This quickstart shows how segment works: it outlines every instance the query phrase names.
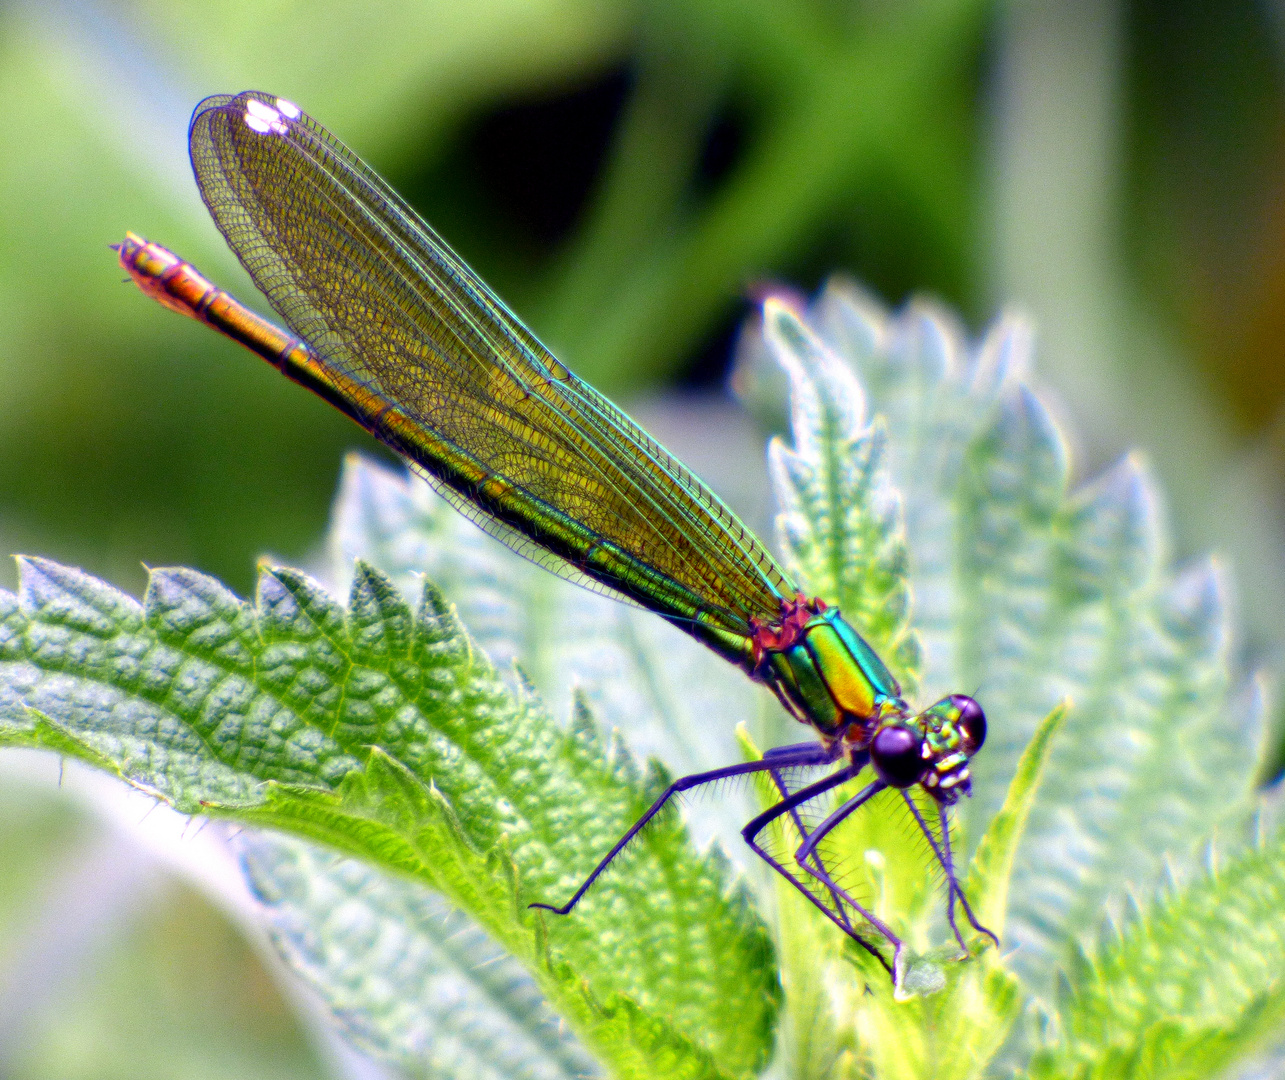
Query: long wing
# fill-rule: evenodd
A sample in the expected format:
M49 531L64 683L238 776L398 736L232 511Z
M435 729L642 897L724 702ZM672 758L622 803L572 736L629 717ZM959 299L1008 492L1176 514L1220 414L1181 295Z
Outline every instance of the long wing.
M325 363L432 434L421 448L398 443L461 509L522 553L562 574L634 600L707 639L706 629L743 638L751 617L774 621L795 587L757 539L698 479L605 398L569 372L389 186L342 144L292 104L259 92L205 99L195 110L189 133L191 157L201 194L226 239L278 313ZM478 467L468 485L440 463L443 452L457 465L461 456Z

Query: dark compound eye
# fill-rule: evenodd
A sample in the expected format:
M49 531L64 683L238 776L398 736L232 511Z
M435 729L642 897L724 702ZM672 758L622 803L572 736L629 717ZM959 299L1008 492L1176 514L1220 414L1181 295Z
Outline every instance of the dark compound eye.
M973 698L963 695L951 695L950 704L959 711L958 724L964 744L963 749L970 756L978 751L985 742L987 727L985 716L981 707Z
M924 768L922 753L923 741L920 735L910 728L899 725L890 725L882 728L876 733L870 746L871 761L880 778L891 787L900 789L909 787L917 781Z

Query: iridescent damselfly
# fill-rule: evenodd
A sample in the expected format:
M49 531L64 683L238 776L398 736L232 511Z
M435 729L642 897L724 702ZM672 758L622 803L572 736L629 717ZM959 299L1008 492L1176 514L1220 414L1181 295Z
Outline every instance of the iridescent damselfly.
M703 483L607 399L572 374L379 176L294 104L264 93L206 98L194 112L189 131L190 153L200 192L220 231L291 332L260 318L163 247L129 233L117 248L122 266L148 295L238 341L336 407L401 455L456 508L518 552L563 577L651 610L768 686L792 717L813 729L816 739L770 750L763 758L688 776L673 783L603 858L566 903L529 905L566 916L637 833L676 795L718 780L766 772L779 799L741 830L748 845L901 982L905 943L827 862L824 845L834 830L877 794L889 789L902 798L945 873L948 921L962 950L969 951L954 914L958 905L975 931L995 939L976 919L959 884L946 810L970 790L969 759L981 748L987 727L982 709L970 696L950 695L918 713L907 704L893 675L837 609L803 593L762 544ZM765 829L791 820L801 841L792 853L768 850ZM817 822L838 789L870 768L870 781ZM822 779L797 785L795 778L812 767L829 770Z

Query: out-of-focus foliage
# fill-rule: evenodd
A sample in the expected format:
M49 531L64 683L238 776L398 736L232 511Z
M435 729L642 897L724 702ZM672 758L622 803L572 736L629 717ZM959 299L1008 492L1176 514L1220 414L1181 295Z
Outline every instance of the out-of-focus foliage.
M193 327L178 327L122 288L105 247L129 227L167 243L253 299L198 202L184 159L185 117L202 95L253 86L292 96L384 171L580 372L609 393L718 373L745 289L774 276L811 285L839 265L894 302L914 291L940 294L976 323L1011 301L1031 307L1048 342L1051 378L1083 412L1094 467L1134 442L1152 450L1176 500L1181 546L1231 550L1256 579L1283 586L1274 422L1281 398L1280 252L1281 34L1270 7L1243 0L1220 5L1027 3L1004 8L978 0L919 0L913 3L530 0L416 4L140 3L15 4L0 13L0 82L5 94L0 242L0 535L9 549L41 550L139 588L139 562L195 564L244 589L258 552L301 555L315 539L329 495L327 460L359 438L339 419ZM1272 648L1281 605L1248 597L1251 646Z

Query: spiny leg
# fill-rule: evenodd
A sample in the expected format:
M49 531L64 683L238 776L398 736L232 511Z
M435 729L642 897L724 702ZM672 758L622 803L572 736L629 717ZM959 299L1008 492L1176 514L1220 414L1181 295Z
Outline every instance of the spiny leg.
M825 764L827 751L817 743L806 743L784 748L774 757L726 767L684 777L672 783L633 826L629 829L598 864L565 905L560 907L540 902L531 903L527 906L565 915L571 911L597 879L628 844L664 807L677 794L710 783L727 778L796 765ZM818 750L822 756L818 761Z
M834 909L843 927L847 932L852 933L854 929L849 918L841 896L834 890L830 888L829 893ZM805 840L810 833L803 822L797 806L790 810L790 816L800 837ZM788 798L789 792L779 772L774 769L770 773L782 798ZM814 852L812 856L819 866L824 869L819 852Z
M850 780L864 765L863 761L860 765L848 765L831 775L801 789L752 819L742 830L743 837L750 848L800 892L806 899L873 956L892 975L894 970L878 950L855 931L841 905L837 909L838 913L829 909L774 857L755 841L759 833L778 818L795 810L799 806ZM800 833L805 837L810 835L805 829ZM829 890L833 896L837 892L833 888ZM861 912L860 905L853 905Z
M808 858L812 856L820 842L834 829L871 798L886 788L886 784L881 780L875 780L835 810L807 836L795 854L796 860L804 870L828 888L840 894L847 903L857 911L894 947L894 961L890 970L895 982L899 984L904 944L891 928L868 909L854 899L849 893L836 883L822 865L818 869L808 864Z
M948 873L955 884L954 892L964 910L970 925L978 932L990 938L996 947L1001 946L998 937L989 929L980 924L973 912L965 894L955 878L954 872L948 821L945 806L939 803L938 807L941 824Z
M941 821L944 851L938 844L919 811L908 791L901 791L902 797L923 834L927 840L934 855L945 872L948 885L947 917L949 925L961 949L967 955L969 951L956 922L954 909L957 896L962 895L955 877L949 845L949 824L943 806Z
M957 878L954 866L950 840L948 816L944 805L938 804L939 818L942 840L940 847L908 791L903 791L901 795L946 875L948 886L947 918L953 933L962 950L968 955L969 951L956 922L953 906L958 898L973 929L990 937L998 947L998 939L990 930L980 925L974 916Z
M833 889L829 890L837 914L841 917L843 928L851 935L855 936L841 896ZM802 820L798 805L792 805L789 813L800 837L806 839L810 832ZM782 799L788 799L791 794L781 773L777 768L772 768L770 775L775 784ZM868 753L862 752L854 757L850 762L858 771L868 760ZM824 868L820 853L816 851L813 856L819 867ZM838 758L837 745L830 753L832 759ZM768 751L764 758L774 755L774 751Z

